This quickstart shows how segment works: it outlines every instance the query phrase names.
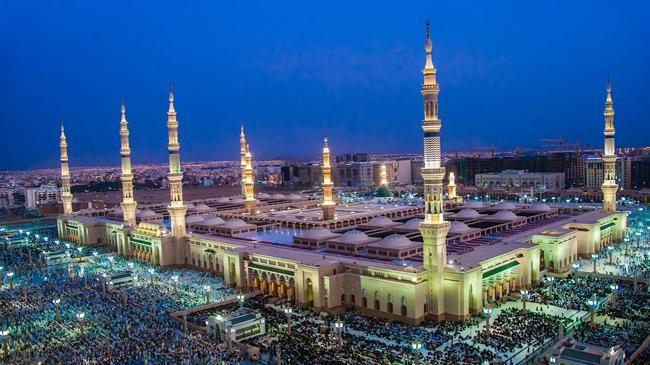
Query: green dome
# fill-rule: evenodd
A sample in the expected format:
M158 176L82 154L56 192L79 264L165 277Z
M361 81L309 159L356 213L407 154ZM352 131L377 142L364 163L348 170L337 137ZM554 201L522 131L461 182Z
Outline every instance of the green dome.
M393 197L393 192L386 186L381 186L383 187L379 187L375 192L375 195L378 197Z

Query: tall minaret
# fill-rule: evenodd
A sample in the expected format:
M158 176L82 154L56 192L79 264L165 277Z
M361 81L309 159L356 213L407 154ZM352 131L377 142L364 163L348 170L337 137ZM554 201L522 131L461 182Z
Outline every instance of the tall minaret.
M60 146L61 179L61 197L63 204L63 214L69 214L73 213L72 203L73 197L71 193L70 184L70 176L68 163L67 144L66 135L65 137L63 121L61 123Z
M387 174L386 167L385 163L382 163L381 167L380 165L380 186L385 187L389 186L388 185L387 178Z
M426 57L425 66L423 70L424 80L421 90L424 100L424 118L422 125L424 132L424 165L421 170L424 186L425 220L419 224L419 229L423 238L423 265L427 272L428 289L427 302L427 308L428 314L437 319L442 319L444 312L443 285L444 269L446 262L446 237L450 224L443 219L443 179L445 172L445 168L441 166L441 156L440 137L441 121L438 117L438 99L439 87L436 81L436 70L433 65L431 56L432 46L429 30L430 21L426 21L426 38L425 45Z
M608 77L607 88L607 93L604 114L605 118L604 137L604 152L603 156L604 170L604 180L602 185L603 197L603 212L616 212L616 194L618 187L616 183L616 161L617 157L615 153L615 143L614 114L613 103L611 93L612 90L610 81Z
M448 199L452 200L456 198L457 197L456 192L455 176L453 172L449 172L448 177L449 177L448 186Z
M186 233L185 216L187 209L183 202L182 179L183 178L179 153L180 147L178 140L178 124L176 114L174 107L174 96L171 82L170 82L168 120L167 118L168 138L169 164L169 172L168 177L170 189L170 203L168 210L170 216L172 229L172 235L177 239L184 237Z
M241 195L244 199L246 195L245 180L246 156L246 137L245 137L243 121L241 122L240 143L240 158L241 180Z
M126 117L126 109L123 97L121 107L120 136L121 146L120 150L121 158L121 166L122 170L121 179L123 198L121 205L123 213L123 220L131 227L136 227L136 208L137 204L134 199L133 182L133 176L131 166L128 123Z
M253 213L255 208L256 202L254 195L254 180L252 162L252 157L249 144L246 144L245 159L244 179L245 197L244 199L245 209L247 213Z
M331 177L330 152L327 135L324 135L324 143L322 155L323 161L322 170L323 180L322 184L323 194L323 201L321 205L323 213L323 220L328 221L334 219L334 213L336 204L333 200L333 183Z

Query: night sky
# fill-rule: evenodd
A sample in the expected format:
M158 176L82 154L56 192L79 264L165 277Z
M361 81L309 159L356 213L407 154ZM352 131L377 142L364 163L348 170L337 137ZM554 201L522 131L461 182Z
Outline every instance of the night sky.
M239 152L238 139L240 120L244 120L254 158L318 157L325 128L334 154L346 152L420 152L422 147L420 86L424 61L424 21L431 19L434 63L438 71L443 150L485 150L492 144L506 150L516 146L540 148L540 138L564 138L600 146L602 142L604 91L607 75L612 74L617 146L649 145L650 126L650 1L588 1L492 2L434 1L378 2L326 1L327 7L314 6L314 2L240 1L103 1L3 1L0 17L0 120L3 127L0 170L57 166L59 119L65 119L71 166L119 165L119 141L120 99L125 96L134 163L166 161L166 121L168 82L173 79L180 127L181 158L185 161L236 159Z

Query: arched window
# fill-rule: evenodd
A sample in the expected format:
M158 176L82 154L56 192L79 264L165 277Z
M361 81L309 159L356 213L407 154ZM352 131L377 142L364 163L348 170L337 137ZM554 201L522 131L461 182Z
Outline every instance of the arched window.
M393 303L389 302L387 304L387 309L388 313L393 313Z
M362 297L362 307L367 308L367 299L366 297Z
M346 302L346 296L347 295L343 294L341 296L341 304L345 304Z
M356 305L355 296L353 293L351 296L350 294L350 302L352 305Z
M380 310L380 303L379 299L375 299L374 304L374 309L376 310Z

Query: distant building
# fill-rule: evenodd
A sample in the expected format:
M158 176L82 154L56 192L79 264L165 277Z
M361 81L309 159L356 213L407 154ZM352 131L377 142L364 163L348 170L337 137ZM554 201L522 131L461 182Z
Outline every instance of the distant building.
M55 203L61 200L61 195L60 188L53 186L41 186L37 188L29 188L25 189L25 207L29 209L35 208L39 205L51 203Z
M547 190L563 190L565 179L564 173L533 173L523 170L505 170L499 173L487 173L475 175L475 186L487 188L504 187L537 188L544 186Z
M397 181L398 185L408 185L413 183L411 166L412 164L410 159L402 159L396 161L397 165Z
M0 188L0 209L9 209L14 208L20 205L17 198L18 195L23 195L19 193L21 189L15 188Z
M344 187L355 187L359 188L370 187L374 184L372 167L373 165L369 162L347 162L349 163L337 164L334 174L335 178L335 184Z
M282 166L281 168L282 186L316 186L320 185L321 166L315 164L313 165L296 165Z
M411 172L411 184L423 184L423 178L422 180L421 170L424 166L424 164L423 160L411 160L411 168L410 166Z
M336 158L336 164L354 163L361 162L369 162L370 160L369 154L365 153L358 153L356 154L349 154L337 155Z
M587 156L585 163L585 183L584 187L588 189L600 189L604 178L604 166L602 158L598 156ZM629 158L618 158L615 163L616 175L616 179L619 186L624 188L626 184L625 180L631 178L631 162ZM629 163L629 168L627 168L627 174L625 165Z
M625 363L625 354L621 346L614 346L609 348L605 348L583 343L573 342L562 342L554 348L552 357L557 364L576 365L621 365Z
M378 186L381 185L381 166L385 164L386 170L386 180L389 186L395 185L397 178L396 180L397 170L397 161L377 161L372 164L372 168L373 182L374 186Z
M650 157L645 157L647 158L631 161L630 172L630 184L632 189L637 189L650 188Z

